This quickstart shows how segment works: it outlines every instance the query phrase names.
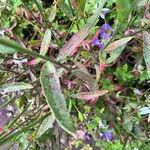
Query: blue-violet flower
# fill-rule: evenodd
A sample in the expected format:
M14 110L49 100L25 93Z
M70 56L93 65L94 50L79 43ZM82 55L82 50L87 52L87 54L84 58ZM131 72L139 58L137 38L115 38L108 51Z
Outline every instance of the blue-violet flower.
M98 38L94 38L94 40L93 38L91 42L93 46L98 46L100 43Z
M98 47L101 49L105 48L104 47L104 44L100 43L99 43Z
M111 28L109 24L106 23L101 26L101 30L109 30Z
M108 141L114 140L113 139L113 135L111 131L103 131L102 134L102 138Z
M102 39L106 39L110 38L110 33L109 35L108 31L111 27L107 24L105 22L105 25L104 23L99 31L99 33Z
M94 40L93 38L91 42L93 46L97 46L101 49L105 48L104 47L104 45L100 42L98 38L94 38Z

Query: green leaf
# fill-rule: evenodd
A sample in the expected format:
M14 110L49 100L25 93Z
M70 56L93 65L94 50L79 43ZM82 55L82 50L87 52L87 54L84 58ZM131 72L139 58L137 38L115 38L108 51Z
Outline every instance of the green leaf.
M113 51L124 44L125 44L130 41L133 37L126 37L128 38L123 38L112 43L105 49L105 51L110 53L111 52Z
M110 54L110 56L106 61L107 64L112 63L114 61L119 57L126 46L126 44L123 44L123 45L119 47L114 51Z
M73 134L74 130L75 131L67 109L66 102L63 94L62 93L58 76L55 68L53 64L49 62L46 62L43 66L41 71L40 80L42 87L42 88L44 92L44 96L46 97L46 101L50 108L52 112L56 119L56 120L62 128L70 134Z
M144 41L143 46L143 54L147 69L147 72L150 79L150 34L147 32L143 32L143 43Z
M50 115L45 118L40 126L36 135L36 138L38 138L42 136L48 129L53 127L53 124L55 120L55 117L52 115Z
M10 48L14 49L19 52L28 54L29 55L33 56L37 58L40 58L47 61L50 61L62 67L63 68L67 69L68 71L69 69L69 68L55 60L56 59L51 59L50 57L38 54L38 53L24 48L18 45L14 42L10 41L12 40L3 39L5 38L0 38L0 45L2 45L6 47L6 48Z
M11 92L19 91L22 90L31 89L34 87L32 85L27 83L21 82L16 82L14 83L7 83L3 85L0 87L0 91L3 91L8 93Z
M51 41L51 30L49 29L48 28L45 32L43 40L41 46L40 51L40 55L45 55L47 53L49 46L49 45ZM41 59L39 58L37 58L36 63L39 63Z
M126 46L127 42L128 42L134 37L126 37L128 38L124 38L116 41L111 44L107 47L105 51L110 52L110 57L106 60L106 64L107 62L108 64L113 62L114 61L119 57Z
M68 4L66 4L64 0L57 0L58 6L59 6L61 11L66 15L69 17L73 17L73 14L71 9Z
M14 9L21 5L22 1L21 3L21 0L14 0L16 1L12 0L10 0L8 1L10 6L13 6Z
M139 76L140 81L148 80L149 78L147 71L148 70L143 70L140 74L140 78Z
M40 52L41 55L45 55L47 53L49 46L49 45L51 41L51 30L49 29L48 28L45 32L43 40L41 45Z
M81 56L85 58L85 59L89 59L91 57L91 53L88 51L81 51Z
M76 9L78 13L78 15L82 16L80 17L84 16L85 5L87 0L77 0L77 8Z
M125 17L126 19L130 13L131 9L130 0L117 0L118 10L118 18L117 16L118 22L121 22L125 20L126 21Z
M2 44L0 44L0 53L3 54L12 54L16 52L17 52L17 50L13 48L8 47Z
M126 63L125 65L118 67L117 68L115 73L114 74L116 75L117 79L120 83L125 84L131 83L131 81L133 78L134 77L129 69L128 65Z
M50 23L55 19L57 10L56 4L55 4L50 8L46 9L46 12L45 13L48 18L48 19Z
M84 120L84 117L82 113L79 111L78 112L78 117L81 122L85 121Z
M71 37L71 39L65 44L64 45L60 50L57 58L58 61L63 61L61 62L65 61L66 57L70 55L80 44L88 35L91 29L97 22L100 15L102 9L106 1L107 0L102 0L99 2L99 6L97 10L94 15L90 18L86 25L79 31Z
M123 120L124 120L123 124L127 132L131 132L133 128L133 116L127 113L125 113L127 114L123 116Z

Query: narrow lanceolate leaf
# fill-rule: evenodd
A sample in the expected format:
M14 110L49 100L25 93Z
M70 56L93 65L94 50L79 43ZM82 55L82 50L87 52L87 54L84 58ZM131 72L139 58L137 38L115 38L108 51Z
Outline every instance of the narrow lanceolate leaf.
M47 53L49 46L49 45L51 41L51 30L49 29L48 28L45 32L43 40L41 46L40 51L40 55L45 55ZM39 63L41 59L39 58L37 58L36 63Z
M0 91L3 91L5 93L13 92L23 90L31 89L34 87L32 85L27 83L21 82L17 82L13 83L9 83L5 84L0 87Z
M89 100L97 98L100 96L102 96L107 93L109 92L106 90L98 90L100 91L86 92L78 93L74 95L73 94L73 98L81 99L85 100Z
M102 0L99 2L99 6L97 10L93 16L91 17L87 23L80 31L73 35L71 39L61 48L57 58L58 61L63 61L61 62L65 61L66 57L70 55L80 44L87 36L88 35L91 28L96 24L99 17L102 9L106 1L107 0Z
M36 138L38 138L42 136L47 130L53 127L53 124L55 120L55 117L52 115L50 115L45 118L40 126L36 135Z
M108 46L105 50L107 52L112 52L113 51L120 46L123 46L121 45L125 44L130 41L133 37L126 37L128 38L123 38L114 42Z
M65 99L63 94L62 93L58 76L55 68L53 64L49 62L46 62L43 66L41 71L40 80L44 94L45 98L46 96L46 101L48 104L50 108L50 109L55 117L56 120L62 128L70 134L73 134L74 130L74 128L72 122L70 118L69 112L68 112Z
M13 48L8 47L4 45L0 44L0 53L3 54L12 54L16 52L17 52L17 50Z
M134 37L126 37L128 38L124 38L116 41L111 44L106 48L106 52L110 53L110 56L106 61L107 64L111 63L117 59L119 57L126 46L127 42L128 42Z
M150 34L147 32L143 32L143 43L144 41L143 46L143 54L147 69L147 72L150 79Z

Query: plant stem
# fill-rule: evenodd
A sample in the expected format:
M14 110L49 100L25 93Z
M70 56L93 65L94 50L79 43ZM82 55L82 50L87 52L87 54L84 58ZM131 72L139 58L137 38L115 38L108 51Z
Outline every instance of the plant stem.
M9 40L2 38L0 38L0 44L5 45L3 46L9 47L15 49L16 49L16 51L23 53L25 53L32 56L43 59L43 60L52 62L52 63L56 64L61 67L69 71L70 71L70 68L67 67L54 59L50 58L47 56L41 55L36 52L29 50L19 46L15 43Z

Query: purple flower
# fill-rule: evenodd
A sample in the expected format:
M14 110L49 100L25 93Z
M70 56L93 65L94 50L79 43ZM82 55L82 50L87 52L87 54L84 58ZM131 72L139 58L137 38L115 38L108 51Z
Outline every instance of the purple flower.
M105 48L103 47L105 46L101 43L99 43L98 47L101 49Z
M103 31L108 30L111 28L109 24L106 23L101 26L101 30L105 30Z
M94 38L91 42L93 46L97 46L101 49L105 48L104 47L104 45L100 42L98 38Z
M91 138L90 134L86 133L85 132L84 139L85 141L89 141Z
M109 35L108 31L111 27L106 23L105 24L104 23L99 31L99 33L102 39L106 39L110 38L110 33Z
M106 32L101 32L100 34L102 39L109 39L110 38L110 34Z
M113 136L111 131L104 131L103 130L102 135L101 137L106 140L109 141L113 140Z
M100 43L98 38L94 38L94 40L93 38L91 42L93 46L98 46Z

